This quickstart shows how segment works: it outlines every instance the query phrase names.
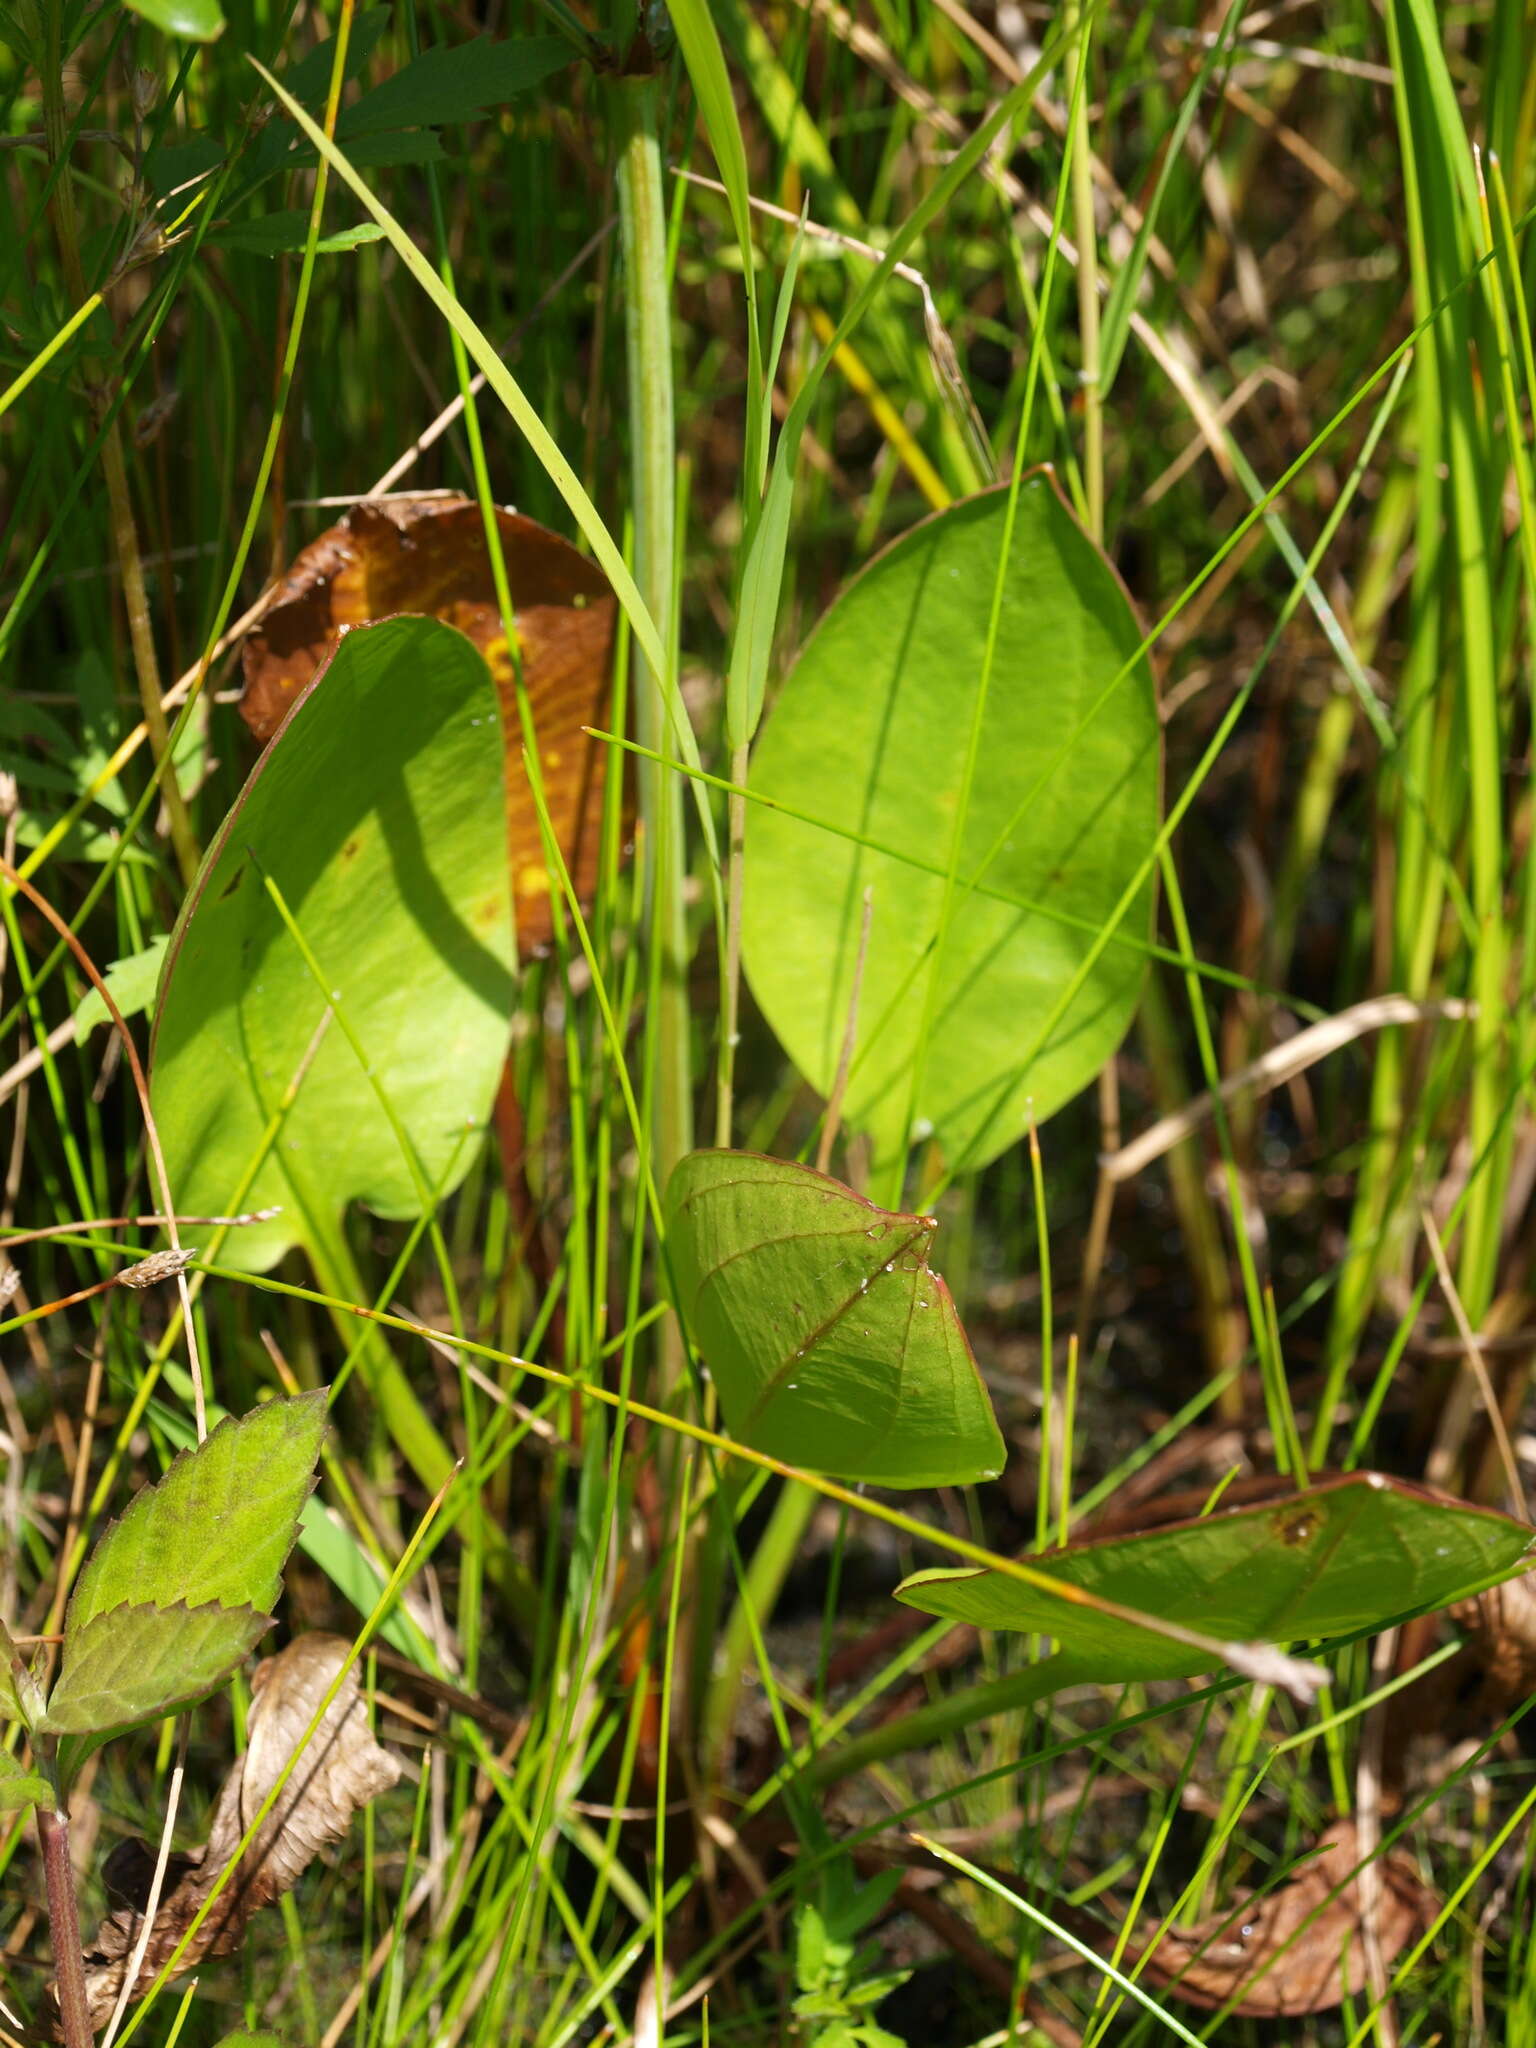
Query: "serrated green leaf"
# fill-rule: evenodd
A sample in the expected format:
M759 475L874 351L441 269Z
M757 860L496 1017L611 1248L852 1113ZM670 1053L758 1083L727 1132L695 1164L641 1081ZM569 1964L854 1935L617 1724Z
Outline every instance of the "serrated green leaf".
M81 1574L68 1610L65 1652L67 1674L76 1636L100 1617L129 1603L149 1607L220 1605L269 1612L278 1596L282 1568L294 1541L300 1510L311 1489L326 1422L326 1395L323 1390L290 1399L273 1400L244 1417L223 1420L202 1445L178 1455L160 1482L145 1488L101 1538Z
M0 1749L0 1812L16 1811L29 1805L51 1803L54 1795L46 1779L27 1770L20 1760Z
M179 190L193 180L205 176L223 161L227 153L225 143L207 131L196 133L184 141L163 146L150 152L145 161L144 179L156 195L162 197Z
M215 2048L283 2048L279 2036L270 2032L252 2033L245 2031L239 2031L222 2037L219 2043L215 2044Z
M910 1487L964 1483L998 1476L1006 1456L993 1412L948 1288L928 1264L936 1221L880 1209L837 1181L802 1166L749 1153L701 1150L679 1162L667 1191L667 1245L684 1318L716 1381L727 1426L740 1441L809 1470L889 1486Z
M53 1734L92 1735L123 1729L202 1699L225 1679L271 1625L272 1615L243 1606L132 1605L115 1607L67 1633L62 1673L48 1701L40 1732Z
M456 46L439 45L423 52L363 97L338 124L337 141L357 160L349 145L352 138L402 128L433 127L474 118L535 86L574 60L573 46L558 36L497 40L485 36Z
M865 1979L859 1983L849 1987L845 1994L846 2003L854 2008L864 2009L876 2006L908 1980L912 1972L903 1970L890 1972Z
M335 37L328 37L282 73L284 86L305 104L322 100L328 92L333 73L335 56ZM358 9L349 30L344 76L349 80L356 77L371 57L388 25L391 11L388 6L380 5Z
M271 120L244 165L246 174L232 198L230 212L235 216L256 189L275 173L307 169L317 161L315 150L300 138L300 130L290 120ZM411 165L446 161L446 154L436 130L430 129L384 131L351 137L346 143L348 162L359 167Z
M814 1905L807 1903L800 1908L796 1923L796 1977L803 1990L812 1990L819 1986L824 1975L827 1951L826 1929L821 1915Z
M794 1999L792 2009L796 2017L810 2020L842 2017L844 2001L839 1990L834 1987L806 1992Z
M1517 1570L1530 1552L1534 1531L1511 1518L1372 1472L1321 1483L1306 1493L1128 1537L1091 1541L1031 1561L1039 1570L1096 1596L1219 1639L1286 1643L1355 1634L1416 1613L1434 1611ZM1057 1638L1061 1685L1082 1678L1116 1681L1193 1676L1218 1668L1221 1660L1094 1609L1064 1603L1044 1591L992 1571L938 1571L914 1573L895 1590L898 1600L936 1616Z
M209 42L216 39L224 30L225 18L216 0L123 0L128 9L164 32L194 41Z
M170 934L161 934L139 952L125 956L107 968L103 979L124 1018L145 1012L153 1001ZM83 1037L94 1025L111 1021L106 1004L93 985L82 997L75 1010L76 1036Z

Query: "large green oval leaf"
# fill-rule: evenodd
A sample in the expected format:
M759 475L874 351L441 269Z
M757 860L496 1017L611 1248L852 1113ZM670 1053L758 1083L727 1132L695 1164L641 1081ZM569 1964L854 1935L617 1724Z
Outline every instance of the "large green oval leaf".
M1030 1561L1039 1570L1093 1595L1215 1637L1285 1644L1355 1634L1414 1613L1429 1612L1513 1573L1529 1554L1535 1532L1521 1522L1379 1474L1361 1473L1322 1483L1306 1493L1132 1536L1085 1543ZM895 1597L934 1616L1055 1637L1062 1684L1079 1678L1112 1681L1197 1675L1218 1668L1220 1660L1089 1607L1070 1606L1029 1585L985 1569L920 1571L901 1583Z
M762 1010L799 1068L825 1094L833 1084L850 1011L866 889L872 890L872 922L845 1113L887 1158L931 1127L954 1164L982 1164L1084 1086L1120 1041L1135 1008L1144 958L1140 945L1110 942L1059 1020L1052 1014L1152 844L1158 825L1160 745L1154 686L1133 614L1115 574L1068 513L1048 474L1021 483L984 700L987 639L1008 521L1007 489L992 490L928 519L880 556L833 605L786 680L753 757L752 789L771 804L749 806L743 939L746 970ZM1146 939L1154 897L1150 878L1134 896L1121 938ZM956 827L961 841L946 933L939 935ZM964 793L974 725L977 736L968 799Z
M728 1428L743 1443L817 1473L899 1488L995 1479L1005 1460L1002 1439L949 1290L928 1265L936 1219L881 1210L845 1186L809 1168L748 1153L701 1150L679 1162L667 1190L667 1247L683 1316L714 1377Z
M513 937L500 717L493 682L481 657L463 634L433 620L400 618L347 633L276 734L212 847L173 936L157 1004L152 1053L152 1096L177 1207L200 1214L281 1204L281 1217L231 1235L222 1256L255 1272L269 1268L291 1243L324 1243L351 1198L390 1218L420 1214L422 1185L440 1192L458 1183L472 1156L466 1136L488 1119L511 1028ZM318 983L265 884L272 878L324 977ZM294 1083L299 1090L254 1180L246 1176ZM363 1058L334 1021L314 1048L333 989ZM415 1169L377 1096L376 1076L415 1156Z

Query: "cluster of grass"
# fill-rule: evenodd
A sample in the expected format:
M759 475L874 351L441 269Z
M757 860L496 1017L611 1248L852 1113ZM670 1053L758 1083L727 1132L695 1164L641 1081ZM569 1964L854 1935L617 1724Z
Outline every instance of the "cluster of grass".
M1400 1976L1326 2014L1269 2020L1128 1995L1058 1939L1064 1908L1100 1907L1106 1953L1283 1875L1333 1814L1373 1806L1383 1664L1352 1646L1315 1714L1251 1687L1126 1688L998 1714L960 1688L1004 1677L1025 1648L887 1631L889 1585L923 1556L912 1539L573 1392L586 1379L692 1416L645 1197L696 1139L809 1157L822 1112L740 990L729 912L742 807L669 768L683 707L707 770L739 785L750 751L728 741L727 671L777 674L850 572L919 517L1025 465L1048 460L1157 635L1168 818L1156 952L1126 1050L1091 1092L980 1174L914 1153L904 1196L942 1189L943 1263L992 1387L1013 1456L1003 1489L909 1501L915 1516L1005 1549L1146 1491L1373 1463L1523 1512L1536 965L1530 705L1536 526L1531 457L1536 26L1520 0L1227 9L926 4L573 9L234 5L219 41L183 44L116 6L19 0L0 27L0 664L0 850L106 966L163 934L252 761L220 635L301 543L380 479L510 502L629 566L634 645L613 713L639 739L635 862L611 860L587 928L521 974L514 1059L519 1142L485 1148L429 1233L350 1215L355 1299L479 1342L478 1372L398 1328L380 1332L480 1490L435 1525L396 1637L458 1690L446 1705L380 1668L378 1689L435 1716L418 1777L187 1999L171 1985L135 2023L142 2040L210 2045L241 2021L303 2044L864 2041L918 2042L1536 2042L1529 1763L1507 1726L1427 1759L1399 1833L1445 1905ZM23 1249L0 1354L1 1611L27 1634L55 1631L84 1539L187 1435L179 1327L158 1297L111 1293L28 1320L113 1273L155 1198L140 1107L102 1036L69 1029L84 978L28 896L0 887L0 1234L60 1227ZM332 1384L365 1340L296 1256L269 1281L204 1276L194 1309L216 1399L241 1412L278 1384ZM385 1424L353 1385L323 1482L347 1558L393 1564L428 1503ZM349 145L344 113L361 90L481 30L568 41L516 91L493 82ZM1266 1095L1240 1094L1123 1182L1095 1160L1311 1023L1341 1017L1337 1046ZM41 2037L45 1966L28 1833L0 1830L0 2041ZM176 1736L108 1751L86 1787L101 1833L159 1835ZM1013 1876L1030 1906L951 1869L942 1891L870 1875L905 1823ZM358 169L263 157L274 97L248 58L295 85ZM177 1830L191 1842L242 1722L241 1688L196 1716ZM294 1622L356 1632L360 1613L311 1557L290 1573ZM905 230L902 258L839 337L882 252ZM479 365L487 386L401 468Z

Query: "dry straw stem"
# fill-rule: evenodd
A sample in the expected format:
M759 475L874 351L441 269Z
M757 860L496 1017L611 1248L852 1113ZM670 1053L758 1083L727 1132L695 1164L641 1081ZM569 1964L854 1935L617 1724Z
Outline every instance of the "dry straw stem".
M1101 1162L1105 1175L1115 1183L1129 1180L1194 1132L1215 1113L1215 1109L1252 1090L1256 1095L1273 1091L1330 1054L1379 1029L1442 1019L1466 1020L1476 1015L1476 1004L1459 999L1417 1000L1398 993L1367 999L1298 1032L1225 1079L1217 1091L1205 1091L1177 1111L1159 1120L1127 1145L1106 1155Z
M1439 1280L1461 1339L1467 1362L1483 1402L1498 1450L1513 1511L1527 1523L1530 1517L1517 1462L1500 1401L1490 1379L1479 1339L1475 1334L1449 1266L1441 1237L1429 1207L1421 1206L1421 1221ZM1442 1439L1430 1457L1428 1475L1434 1483L1443 1484L1449 1476L1449 1445ZM1447 1419L1455 1412L1448 1407Z

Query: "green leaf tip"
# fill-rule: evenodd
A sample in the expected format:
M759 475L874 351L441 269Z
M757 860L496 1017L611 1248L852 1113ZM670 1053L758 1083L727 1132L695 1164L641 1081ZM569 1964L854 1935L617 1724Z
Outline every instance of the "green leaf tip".
M52 1804L54 1795L46 1779L30 1771L16 1758L0 1749L0 1812L13 1812L34 1804Z
M43 1710L43 1694L29 1667L26 1659L4 1624L0 1622L0 1719L16 1720L29 1729L37 1725Z
M225 18L216 0L123 0L128 10L163 32L194 41L211 42L221 35L225 26Z
M667 1244L682 1314L715 1379L728 1427L741 1442L812 1471L888 1486L921 1487L996 1478L1005 1461L1004 1444L952 1298L928 1262L937 1220L881 1209L843 1184L810 1168L745 1152L699 1151L678 1163L667 1192Z

